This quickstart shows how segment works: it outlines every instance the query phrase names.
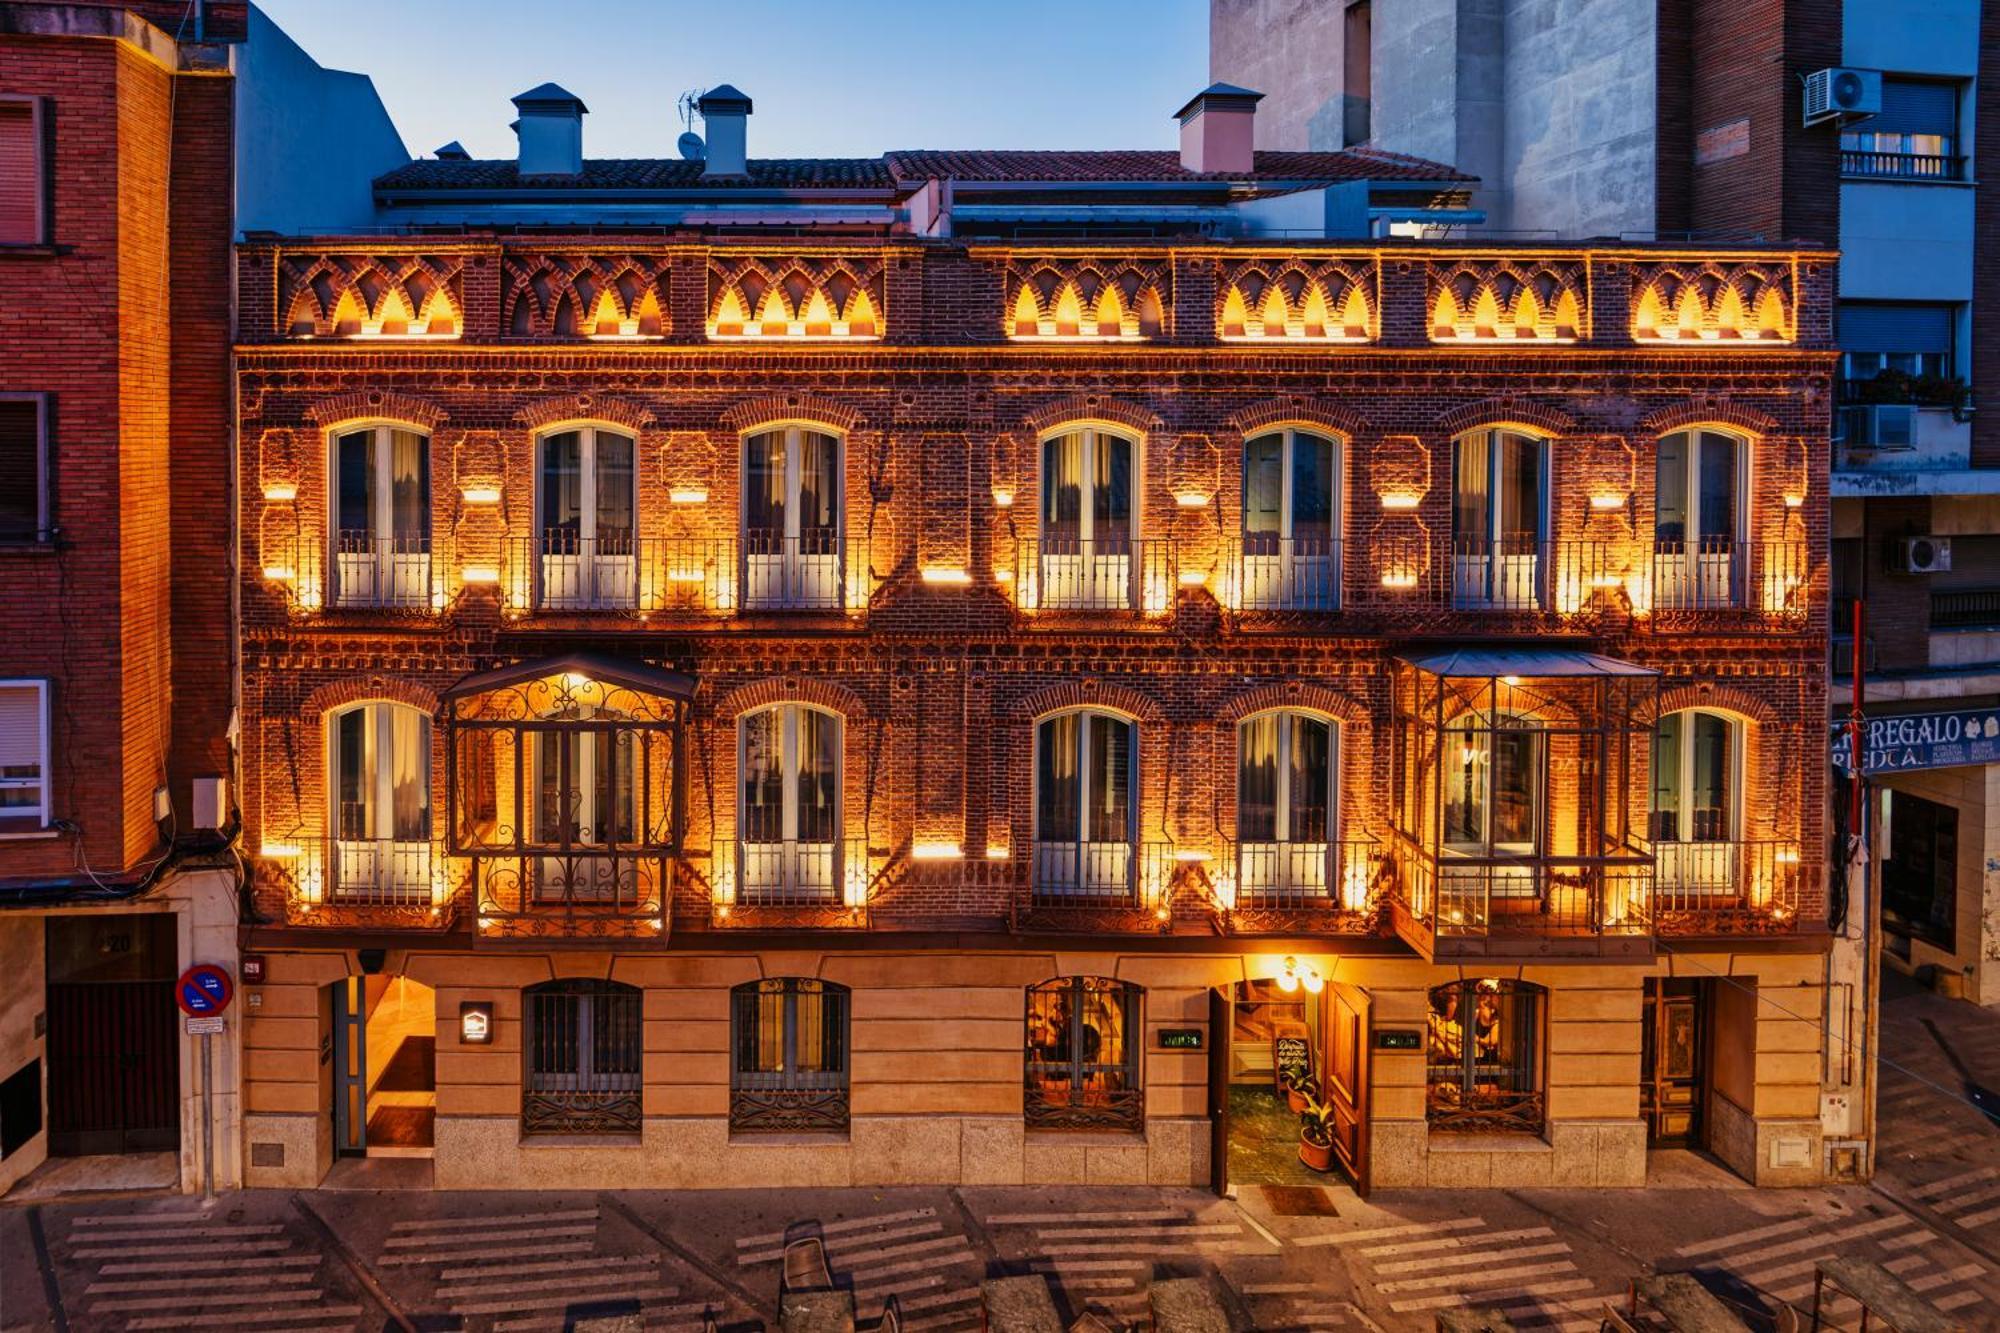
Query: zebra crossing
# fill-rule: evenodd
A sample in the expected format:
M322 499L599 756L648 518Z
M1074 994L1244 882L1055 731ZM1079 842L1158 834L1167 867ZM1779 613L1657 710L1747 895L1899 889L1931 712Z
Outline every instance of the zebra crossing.
M364 1308L329 1295L322 1277L323 1255L298 1249L282 1224L237 1222L182 1212L133 1215L85 1215L71 1219L63 1247L64 1256L89 1270L79 1314L83 1324L137 1331L226 1326L244 1333L347 1333L356 1327Z
M978 1328L981 1319L979 1281L984 1275L984 1260L964 1234L948 1229L934 1207L922 1207L828 1222L809 1232L793 1231L791 1235L818 1234L837 1283L854 1291L856 1325L867 1326L878 1320L893 1296L906 1329L918 1330ZM770 1285L775 1293L788 1232L778 1231L737 1238L735 1262L742 1269L770 1268Z
M1331 1247L1365 1269L1369 1287L1392 1313L1427 1321L1435 1310L1471 1306L1499 1309L1518 1327L1553 1327L1572 1333L1597 1330L1603 1303L1617 1298L1618 1290L1583 1272L1568 1243L1547 1225L1490 1226L1481 1216L1459 1217L1292 1237L1290 1244L1302 1248ZM1325 1316L1337 1312L1307 1290L1292 1296L1285 1323L1303 1328L1336 1327Z
M1224 1205L1207 1208L1169 1207L1092 1211L1001 1213L985 1217L1003 1254L1017 1255L1034 1272L1045 1274L1073 1312L1098 1307L1128 1326L1149 1317L1148 1286L1156 1263L1197 1257L1213 1265L1232 1256L1274 1254L1277 1244L1247 1229Z
M2000 1222L2000 1165L1968 1170L1909 1189L1909 1194L1924 1205L1966 1231L1976 1232Z
M1946 1252L1937 1235L1916 1219L1899 1212L1852 1214L1835 1218L1791 1218L1681 1246L1675 1256L1692 1268L1720 1270L1769 1299L1803 1307L1811 1302L1817 1261L1835 1255L1859 1255L1873 1259L1945 1312L1990 1305L1993 1296L1973 1284L1991 1274L1990 1265ZM1821 1311L1835 1329L1858 1323L1860 1308L1854 1301L1829 1290Z
M533 1333L564 1328L581 1313L640 1313L646 1328L699 1333L709 1312L719 1312L715 1302L683 1300L655 1252L624 1254L609 1249L601 1235L599 1209L593 1206L542 1211L403 1220L391 1225L373 1265L389 1273L415 1269L432 1282L431 1295L453 1313L501 1333Z

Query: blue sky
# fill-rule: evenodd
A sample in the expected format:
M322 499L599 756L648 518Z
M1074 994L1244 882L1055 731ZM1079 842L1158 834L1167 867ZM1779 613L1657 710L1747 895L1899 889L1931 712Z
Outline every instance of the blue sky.
M257 0L320 64L370 74L411 151L421 155L457 138L477 157L513 157L510 96L544 81L560 83L586 102L585 153L591 157L670 156L680 131L677 96L685 89L731 82L753 97L752 156L869 156L891 148L1170 147L1178 142L1170 114L1207 82L1207 0L577 0Z

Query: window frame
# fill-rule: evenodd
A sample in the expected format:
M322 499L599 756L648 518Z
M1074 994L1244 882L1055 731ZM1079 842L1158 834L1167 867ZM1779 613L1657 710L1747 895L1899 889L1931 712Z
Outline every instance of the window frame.
M1682 844L1729 844L1741 841L1743 824L1743 786L1745 774L1744 728L1741 720L1715 708L1689 707L1661 714L1656 720L1653 735L1654 756L1649 756L1649 780L1652 827L1649 831L1656 846ZM1725 760L1728 806L1724 836L1714 838L1690 837L1695 786L1696 718L1714 718L1723 725L1727 749ZM1655 771L1661 728L1669 718L1680 718L1678 745L1678 774L1675 815L1677 836L1671 839L1659 838L1659 816L1668 813L1657 804L1661 788Z
M7 240L0 237L0 249L26 249L43 248L52 244L53 222L53 156L50 135L52 121L50 98L41 95L0 93L0 104L27 106L29 115L29 131L34 154L34 178L32 189L36 213L34 236L26 240Z
M542 983L522 989L522 1131L523 1135L637 1134L641 1128L644 1077L643 992L635 987L603 979L567 978ZM543 1040L540 1025L548 1020L542 1000L574 996L576 1017L565 1044L573 1056L573 1070L537 1069L537 1057L559 1052ZM599 1023L615 1026L613 1041L625 1044L613 1054L629 1057L630 1069L595 1069L604 1045L599 1039ZM629 1012L608 1013L615 1007ZM573 1086L559 1086L567 1078ZM536 1087L543 1080L552 1086Z
M1080 974L1047 979L1024 988L1023 1068L1024 1124L1030 1130L1100 1130L1142 1133L1145 1125L1143 1075L1144 987L1116 978ZM1084 1059L1084 998L1096 986L1116 991L1123 1059L1115 1064ZM1064 1039L1069 1054L1061 1059L1040 1059L1030 1040L1037 994L1066 994L1070 997ZM1122 1073L1126 1087L1107 1091L1104 1101L1092 1105L1087 1082L1093 1073ZM1068 1088L1067 1098L1059 1104L1050 1100L1051 1083L1066 1073ZM1037 1070L1047 1071L1038 1079Z
M1273 602L1259 597L1254 604L1279 609L1315 606L1334 611L1340 608L1347 495L1345 482L1346 438L1335 432L1306 425L1280 424L1244 436L1239 453L1240 472L1238 538L1245 567L1237 574L1241 584L1249 583L1248 562L1259 557L1278 560L1280 594ZM1327 444L1329 457L1327 498L1329 502L1325 550L1315 553L1298 550L1295 469L1298 446L1302 440ZM1279 438L1278 465L1280 470L1277 531L1253 533L1250 529L1252 474L1250 452L1253 446L1274 436ZM1327 566L1320 595L1300 595L1294 588L1301 560L1324 560ZM1275 552L1252 551L1252 546L1275 541ZM1247 585L1241 591L1246 605L1252 601Z
M1056 710L1036 718L1033 724L1030 794L1030 829L1038 871L1043 859L1042 846L1075 846L1077 853L1071 886L1050 890L1036 876L1038 893L1051 892L1064 898L1134 898L1137 890L1140 853L1141 739L1138 719L1114 709L1089 705ZM1091 802L1090 771L1090 722L1096 718L1106 718L1126 728L1129 760L1126 767L1125 828L1122 844L1098 840L1088 837ZM1041 836L1043 730L1063 717L1077 717L1077 795L1074 837L1058 840ZM1088 847L1120 845L1127 848L1126 885L1111 896L1094 888L1087 872Z
M831 709L797 700L783 700L739 713L736 720L736 750L737 888L742 901L753 904L759 897L808 895L838 902L843 894L844 870L841 864L845 810L845 718ZM832 870L827 887L802 885L800 872L805 848L823 845L818 841L808 842L799 836L800 818L799 785L802 775L801 716L808 711L830 720L833 731L833 790L832 835L825 843L831 847ZM780 838L754 842L747 836L749 803L746 780L748 731L752 719L771 713L780 714ZM771 887L753 887L746 872L747 847L781 847L781 884Z
M1048 541L1068 539L1083 543L1121 542L1129 548L1139 543L1144 509L1144 443L1137 432L1092 422L1073 422L1046 432L1037 440L1037 484L1036 530L1038 541L1045 549ZM1131 451L1127 501L1130 512L1121 532L1097 533L1093 500L1096 490L1094 462L1103 439L1121 442ZM1080 479L1077 530L1074 534L1052 532L1048 516L1051 491L1048 448L1051 443L1072 435L1081 437L1079 471Z
M815 977L770 977L741 983L731 988L730 1031L730 1099L729 1126L731 1133L845 1132L849 1126L852 1055L852 1009L850 988ZM777 1070L746 1069L745 1008L755 1009L767 994L780 996L780 1064ZM802 996L818 994L822 1008L820 1024L835 1027L838 1060L834 1067L807 1072L798 1068L799 1012Z
M37 697L36 705L39 718L37 775L34 779L0 777L0 789L17 790L32 787L37 790L39 799L34 813L0 814L0 838L40 836L50 828L52 816L52 681L47 678L0 678L0 690L33 689Z
M738 578L739 605L748 610L839 609L847 606L848 508L846 489L848 457L847 433L821 422L783 419L740 432L738 451L738 501L735 532L740 552ZM757 441L773 434L784 437L784 530L776 535L777 551L755 550L760 543L749 524L751 450ZM832 550L806 551L807 532L801 499L805 439L810 436L823 437L832 443L831 493L833 501ZM835 583L831 600L803 594L805 560L828 557L833 558ZM750 560L777 558L781 588L799 588L802 592L772 596L754 591Z
M351 701L328 711L324 716L326 880L324 890L327 901L431 904L437 806L434 787L437 727L434 715L400 701L374 697ZM403 711L419 719L424 835L417 839L397 838L394 831L395 717ZM391 833L348 836L342 816L342 765L340 728L343 719L358 713L363 716L364 754L373 752L375 774L363 804L366 824L378 828L386 818Z
M44 391L0 391L0 402L32 402L36 408L35 487L36 516L34 531L30 535L9 537L0 532L0 545L19 548L28 548L50 545L54 539L53 451L51 445L51 426L53 395Z
M1550 435L1505 423L1482 425L1456 434L1451 440L1451 535L1453 604L1461 609L1497 609L1540 610L1547 606L1552 522L1554 448ZM1508 451L1503 445L1510 438L1522 440L1533 448L1536 466L1537 493L1533 504L1536 524L1530 556L1536 561L1529 603L1524 605L1507 591L1504 560L1521 558L1522 552L1510 550L1509 535L1501 530ZM1459 533L1459 513L1468 501L1461 493L1461 449L1475 439L1482 440L1487 453L1483 494L1480 505L1484 536L1477 539ZM1460 593L1458 564L1462 559L1486 560L1482 591Z
M432 609L436 500L432 432L414 423L383 418L348 422L327 431L326 543L330 586L328 604L337 607L377 607L389 605L421 605L419 609ZM420 440L422 507L422 526L418 551L397 551L394 524L394 436L398 431L414 435ZM368 467L374 497L366 528L344 527L341 500L341 445L345 440L363 433L369 434ZM365 532L365 540L373 545L374 591L370 596L349 595L340 578L345 534ZM424 563L421 581L424 594L416 603L393 593L394 579L383 572L399 557L420 557ZM391 584L391 591L384 593L384 582ZM390 544L386 554L380 547L385 542Z
M536 609L560 611L634 610L638 607L644 582L639 562L643 456L638 430L609 422L585 420L550 424L534 432L531 457L532 479L529 548L532 553L533 599ZM604 547L607 535L599 530L600 435L616 436L631 445L629 525L611 550ZM578 520L573 542L554 540L552 535L564 530L544 526L542 517L548 490L548 453L554 439L571 434L578 436ZM578 590L558 595L552 592L551 562L571 561ZM604 561L629 560L630 572L613 567L610 575L620 584L609 595L598 588Z
M1471 735L1484 738L1484 761L1479 763L1479 808L1482 813L1482 835L1476 850L1467 850L1475 844L1453 842L1451 838L1450 800L1446 767L1441 771L1439 789L1439 845L1445 858L1494 859L1540 858L1546 854L1550 766L1550 729L1539 720L1521 713L1468 710L1445 724L1439 754L1441 766L1450 762L1453 737ZM1496 735L1524 733L1532 736L1534 823L1531 839L1525 844L1496 842L1494 837L1493 756Z
M1543 986L1511 979L1462 977L1427 989L1425 1061L1425 1120L1429 1132L1451 1134L1511 1133L1542 1134L1548 1125L1547 1096L1549 993ZM1476 1017L1481 993L1496 996L1503 1016L1510 1002L1515 1006L1516 1034L1512 1058L1480 1062L1478 1044L1466 1041L1468 1011ZM1495 1090L1500 1104L1487 1110L1467 1106L1476 1093L1482 1063L1493 1073L1513 1080L1515 1087ZM1457 1005L1449 1019L1438 1008L1444 997L1456 997ZM1453 1070L1455 1061L1457 1080L1435 1078L1436 1073ZM1453 1054L1448 1039L1455 1031L1457 1051ZM1446 1060L1437 1058L1442 1047Z

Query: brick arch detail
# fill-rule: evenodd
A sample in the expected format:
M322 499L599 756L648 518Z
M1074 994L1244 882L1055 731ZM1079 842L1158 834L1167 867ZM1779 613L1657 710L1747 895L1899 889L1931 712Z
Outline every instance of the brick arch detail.
M852 432L865 424L866 417L854 409L830 397L806 392L784 392L764 395L738 402L721 415L720 422L727 429L740 433L767 423L796 420L822 423L843 432Z
M1761 436L1773 434L1781 424L1774 418L1758 410L1724 398L1702 397L1653 411L1641 420L1640 429L1653 435L1666 434L1692 426L1705 425L1724 425Z
M316 425L324 428L346 421L370 418L406 421L432 432L449 417L439 405L421 397L383 390L357 390L317 400L306 409L305 417Z
M1217 720L1233 726L1256 713L1280 709L1312 711L1331 717L1346 727L1368 727L1371 721L1369 712L1363 704L1342 693L1316 683L1301 683L1296 689L1288 684L1273 684L1246 689L1230 698L1219 712Z
M1439 436L1454 437L1473 428L1504 423L1516 423L1557 436L1575 434L1581 429L1576 419L1567 413L1545 404L1518 397L1502 396L1461 405L1438 418L1433 429Z
M1264 427L1282 423L1298 423L1316 425L1339 434L1350 441L1370 433L1370 426L1361 415L1344 406L1321 398L1295 395L1268 399L1245 407L1225 418L1224 426L1233 432L1246 436Z
M652 413L644 406L613 397L591 393L578 393L553 396L537 400L522 407L515 415L515 421L533 431L559 422L585 420L600 421L636 432L646 429L655 422Z
M1128 428L1143 435L1164 430L1167 423L1159 414L1139 404L1101 394L1085 393L1069 395L1052 401L1023 415L1020 420L1022 427L1038 436L1072 421L1097 420Z
M821 707L851 722L863 722L871 715L867 703L859 694L841 685L813 677L768 677L732 688L716 700L712 714L718 721L732 721L751 711L778 703L802 703Z
M434 717L438 716L441 707L437 694L429 687L401 677L371 675L345 678L322 685L309 694L300 706L299 715L309 719L318 718L346 705L362 701L385 700L408 705Z
M1730 714L1761 726L1774 724L1778 719L1769 702L1736 687L1726 685L1693 683L1674 686L1661 691L1656 712L1661 716L1690 709L1699 709Z
M1031 721L1053 713L1082 708L1098 708L1123 713L1142 722L1151 723L1165 721L1165 711L1153 696L1128 685L1093 679L1062 682L1041 688L1017 700L1010 711L1018 720Z

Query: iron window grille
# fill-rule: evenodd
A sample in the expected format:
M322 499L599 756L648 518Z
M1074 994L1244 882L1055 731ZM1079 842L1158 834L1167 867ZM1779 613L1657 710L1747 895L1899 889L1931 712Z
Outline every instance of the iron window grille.
M525 991L527 1060L523 1108L523 1131L532 1134L585 1134L639 1131L641 1118L642 1027L640 990L616 983L588 980L551 982Z
M845 987L808 978L774 978L741 984L732 991L731 1130L747 1132L844 1131L849 1122L849 997Z
M1488 978L1456 981L1431 989L1426 1044L1426 1117L1432 1129L1461 1132L1541 1131L1545 1118L1542 1023L1544 991L1533 984Z
M1097 977L1069 977L1032 986L1027 994L1024 1120L1030 1128L1140 1130L1143 1123L1143 1097L1138 1073L1139 988L1128 983Z

